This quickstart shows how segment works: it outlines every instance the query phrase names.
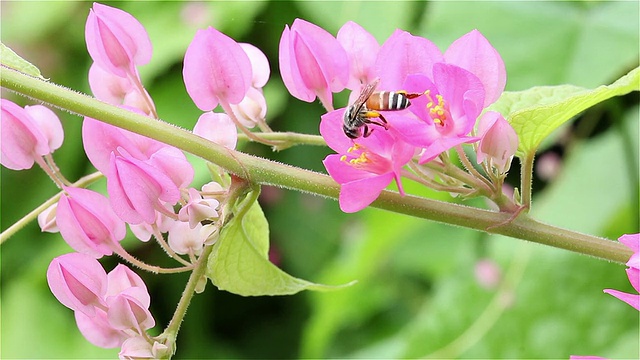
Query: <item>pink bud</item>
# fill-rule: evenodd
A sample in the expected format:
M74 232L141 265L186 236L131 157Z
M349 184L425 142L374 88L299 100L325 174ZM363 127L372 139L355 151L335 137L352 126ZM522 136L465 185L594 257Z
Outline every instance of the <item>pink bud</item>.
M86 189L69 187L64 189L68 194L60 198L57 210L57 224L64 239L74 250L97 258L113 254L113 249L119 246L118 242L122 240L127 232L124 222L118 218L109 205L108 199L99 193Z
M170 354L170 350L167 346L156 341L151 345L148 340L141 336L137 336L125 340L119 353L119 359L159 359L168 358Z
M219 205L218 201L214 199L203 199L200 193L195 188L189 188L188 192L189 194L189 202L181 208L178 215L179 220L185 222L189 223L190 228L194 228L202 221L208 219L217 218L218 216L216 209Z
M374 70L374 66L380 46L375 38L363 28L354 22L348 20L337 33L337 40L345 50L349 59L350 71L349 82L346 87L355 91L360 89L362 84L367 84L372 82L376 77Z
M246 43L238 43L240 45L247 55L251 63L252 72L253 76L251 84L251 87L256 88L261 88L265 86L269 78L270 74L270 68L268 60L265 54L258 48L253 45Z
M500 113L492 111L488 111L480 118L478 126L478 133L481 138L478 147L477 163L480 163L488 159L489 163L501 173L508 171L513 157L518 147L518 137L511 125L504 119Z
M56 222L57 202L51 206L38 215L38 223L41 229L41 231L46 232L55 233L60 232Z
M85 27L85 37L88 51L94 61L104 70L121 77L133 76L137 74L136 65L144 65L150 61L152 53L152 46L146 30L133 16L119 9L100 4L95 2L90 12Z
M303 101L312 102L317 96L326 108L332 109L332 92L339 92L343 90L349 79L349 61L346 53L336 38L318 26L300 19L296 19L290 28L286 25L282 34L279 46L279 63L281 75L284 83L291 95Z
M203 246L205 242L212 233L214 229L210 226L204 226L198 222L194 228L190 227L188 223L182 222L175 222L171 229L169 230L168 239L169 246L178 254L192 254L199 255L202 251Z
M248 56L239 44L232 39L211 27L204 30L198 30L193 40L188 47L184 59L183 76L187 92L198 108L204 111L211 111L221 102L237 104L244 98L252 80L252 74L251 63Z
M188 161L186 157L182 151L176 148L169 146L164 146L151 155L148 161L149 164L160 170L169 177L178 188L186 188L192 182L194 175L194 170L192 166Z
M36 105L32 106L25 106L25 110L35 122L40 130L44 135L47 140L48 146L51 153L62 145L64 137L64 133L62 125L59 118L53 111L46 107L41 105Z
M77 312L81 312L89 316L94 316L96 312L95 307L102 308L105 306L103 299L107 289L107 274L97 260L89 255L78 253L70 253L59 256L53 259L48 268L47 273L47 280L50 288L55 297L65 306Z
M151 328L155 325L155 321L146 306L139 301L136 297L131 295L128 291L124 291L115 296L109 298L107 317L110 325L117 330L133 330L139 334L142 334L146 330Z
M265 121L267 106L262 90L251 87L245 97L239 104L231 105L231 109L241 124L248 128L252 128L257 124L262 123Z
M235 149L237 142L237 130L235 125L231 119L227 114L222 113L206 112L200 116L193 130L194 134L231 149Z
M105 297L114 296L132 288L138 289L137 293L130 293L130 295L134 295L139 302L144 306L148 308L150 304L150 297L146 286L142 278L126 266L122 264L118 264L112 271L107 274L108 284L106 295Z
M0 118L1 122L1 162L3 166L13 170L21 170L31 168L36 158L51 153L53 149L49 145L50 141L40 123L33 118L25 109L8 100L1 99L1 114ZM61 132L62 130L61 125L57 125ZM55 143L55 140L50 140Z
M166 211L161 201L174 205L180 199L180 191L171 178L161 170L145 162L135 159L126 153L121 156L112 155L109 170L107 174L107 187L110 197L112 208L119 217L130 224L138 224L142 222L153 223L156 217L155 211Z
M76 323L80 331L87 340L94 345L103 348L115 348L121 346L125 340L129 337L125 332L115 329L108 323L107 314L103 309L96 309L95 316L88 316L81 312L76 311L75 314Z
M88 78L91 90L95 97L98 99L114 105L122 105L135 108L141 110L143 114L150 115L155 111L155 105L152 110L148 101L153 101L145 89L143 95L134 83L132 79L128 77L124 78L113 74L103 69L95 63L90 68Z

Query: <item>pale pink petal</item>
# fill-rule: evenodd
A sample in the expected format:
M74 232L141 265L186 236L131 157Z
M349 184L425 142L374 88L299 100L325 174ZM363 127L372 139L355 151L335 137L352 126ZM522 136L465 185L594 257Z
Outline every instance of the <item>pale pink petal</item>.
M122 264L118 264L114 269L107 274L108 285L107 288L106 296L114 296L131 288L136 288L140 290L134 297L144 306L148 308L150 304L150 296L143 279L128 267Z
M248 128L253 128L255 125L265 121L267 106L266 100L261 90L251 87L248 91L246 96L239 104L231 105L232 110L241 124Z
M636 310L640 311L640 295L636 294L631 294L611 289L605 289L604 292L613 296L635 308Z
M269 78L270 74L270 68L268 60L265 54L258 48L251 44L245 43L238 43L240 45L247 55L251 63L253 77L252 79L251 86L255 88L261 88L265 86Z
M628 266L636 269L640 269L640 234L628 234L621 236L618 240L632 250L634 253L626 264Z
M140 334L141 334L146 330L151 328L155 325L155 321L147 308L135 298L130 296L126 291L110 298L109 306L107 312L107 318L110 324L114 329L121 330L133 330Z
M1 99L1 114L0 119L1 123L0 134L1 138L0 145L2 154L1 161L2 165L13 170L20 170L32 168L36 156L42 156L50 153L48 141L44 134L39 128L37 124L25 110L25 109L10 101L5 99Z
M166 146L152 154L147 163L160 170L172 180L176 187L181 188L186 188L192 182L194 175L194 170L192 165L188 161L184 153L180 150L174 147Z
M361 84L367 84L373 81L376 77L374 70L375 63L380 46L375 37L355 22L347 21L338 32L336 37L338 41L346 51L349 60L350 68L350 77L346 87L354 91L361 88Z
M115 348L120 346L129 336L125 333L115 329L110 325L107 319L107 315L105 311L97 308L95 315L90 317L78 311L75 312L75 317L78 328L84 337L91 343L96 346L103 348Z
M197 135L230 149L236 149L238 135L236 126L227 114L223 113L206 112L200 116L194 128L193 132Z

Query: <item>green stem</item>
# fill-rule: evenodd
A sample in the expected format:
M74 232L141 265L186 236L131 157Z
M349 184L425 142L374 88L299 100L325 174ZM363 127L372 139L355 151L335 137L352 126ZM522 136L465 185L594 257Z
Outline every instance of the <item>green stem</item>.
M0 80L3 87L72 112L93 118L150 137L198 156L219 166L251 183L271 185L337 199L341 187L326 175L260 158L223 147L163 121L159 121L105 103L88 96L42 80L28 76L4 67L0 67ZM491 232L570 250L585 254L623 263L627 261L632 252L622 244L596 237L573 232L537 222L524 214L509 222L510 214L494 212L460 205L407 195L403 197L394 192L384 191L371 206L390 211L484 231L491 230Z
M521 164L521 201L523 206L527 209L531 209L531 202L532 188L533 174L534 154L529 153L520 158Z

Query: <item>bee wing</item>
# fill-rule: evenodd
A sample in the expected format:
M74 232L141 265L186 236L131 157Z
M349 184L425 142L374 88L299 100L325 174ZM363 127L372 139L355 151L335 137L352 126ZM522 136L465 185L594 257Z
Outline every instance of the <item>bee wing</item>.
M381 79L377 78L370 83L365 86L358 97L354 102L352 106L359 110L365 103L369 97L373 94L378 85Z

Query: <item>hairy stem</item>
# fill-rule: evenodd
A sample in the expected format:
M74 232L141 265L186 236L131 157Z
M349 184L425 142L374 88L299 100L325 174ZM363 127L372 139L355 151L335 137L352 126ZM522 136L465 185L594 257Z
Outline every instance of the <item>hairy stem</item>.
M4 67L0 67L0 80L3 87L72 112L99 120L149 137L181 149L214 163L251 183L272 185L299 191L337 199L339 192L339 185L326 175L260 158L223 147L163 121L159 121L104 103L86 95L78 93L52 83L28 76ZM384 190L372 206L390 211L474 229L496 233L565 249L622 263L627 261L632 252L622 244L597 237L577 233L538 222L524 213L511 222L509 213L501 213L418 197L408 195L404 197L394 192ZM524 196L527 188L522 188Z

